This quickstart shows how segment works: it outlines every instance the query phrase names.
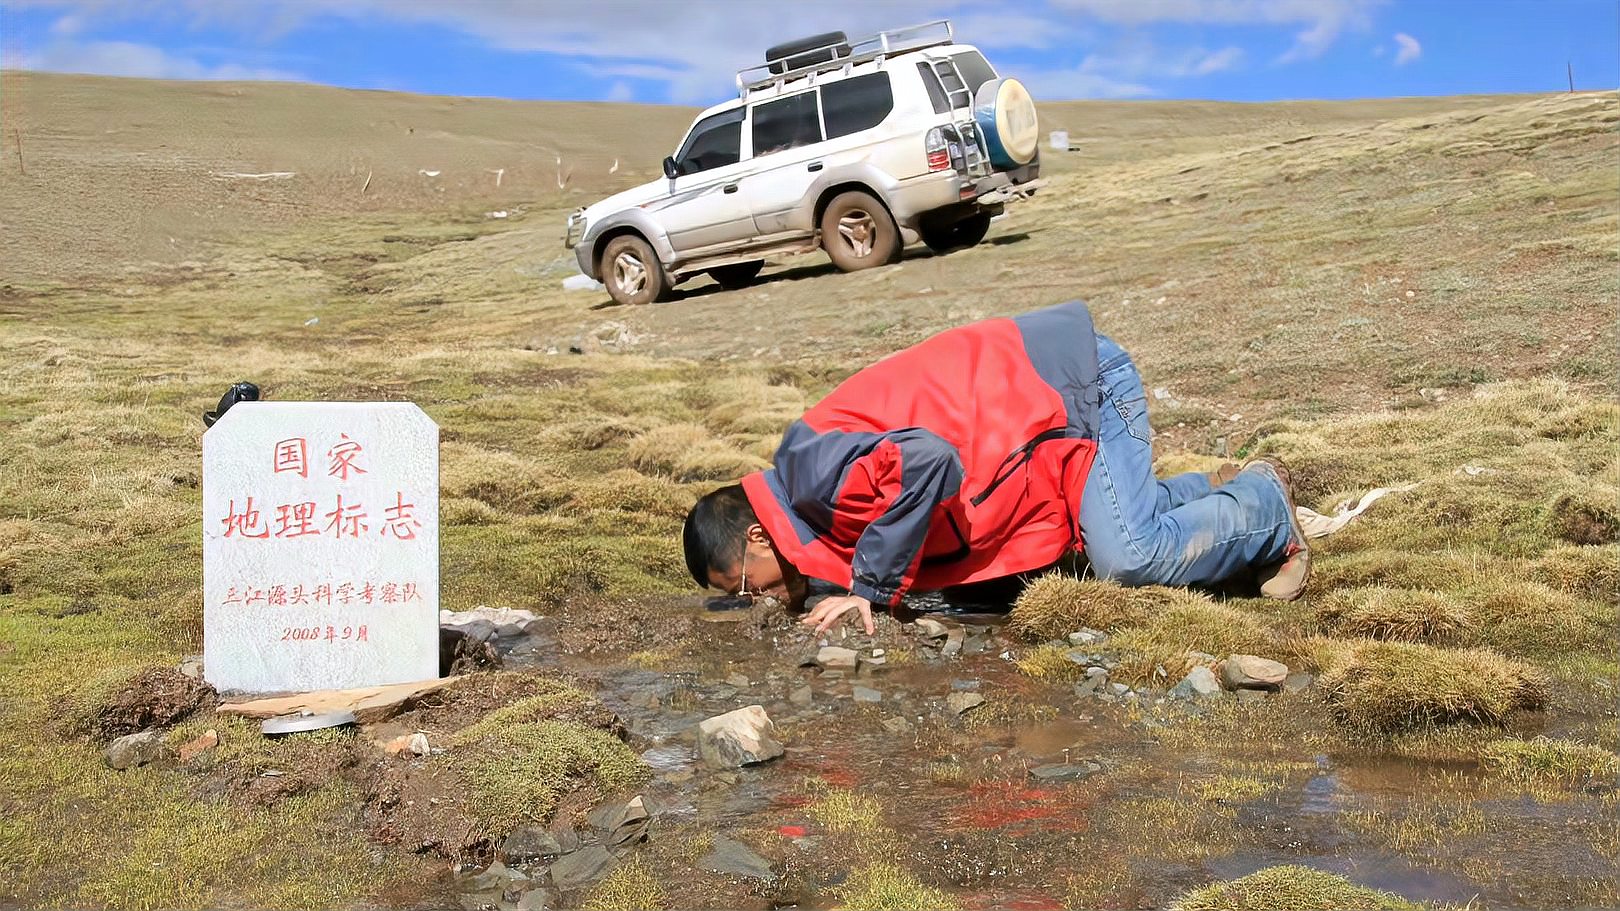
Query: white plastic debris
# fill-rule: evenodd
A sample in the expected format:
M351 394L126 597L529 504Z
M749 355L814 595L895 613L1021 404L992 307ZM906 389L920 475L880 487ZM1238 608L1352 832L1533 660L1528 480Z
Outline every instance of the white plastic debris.
M1370 491L1355 501L1346 501L1338 504L1332 515L1324 515L1305 507L1296 507L1296 516L1307 539L1321 538L1340 530L1365 511L1376 501L1390 494L1408 491L1416 487L1414 483L1395 487L1379 488Z
M562 286L565 290L574 291L600 291L606 286L584 274L575 274L563 280Z
M485 217L493 219L506 219L509 215L507 210L496 210L496 211L486 212Z
M319 323L319 317L311 317L302 324L306 327L314 326Z

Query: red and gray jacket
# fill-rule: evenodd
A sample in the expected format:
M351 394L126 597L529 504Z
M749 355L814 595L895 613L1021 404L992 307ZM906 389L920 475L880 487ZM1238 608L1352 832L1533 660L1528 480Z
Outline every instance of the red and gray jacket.
M876 604L893 605L909 589L931 590L1039 569L1080 548L1079 502L1094 454L1099 414L1097 341L1088 308L1077 301L1007 319L993 319L950 330L874 364L846 380L788 429L769 469L749 475L741 481L751 505L781 554L803 574L840 585Z

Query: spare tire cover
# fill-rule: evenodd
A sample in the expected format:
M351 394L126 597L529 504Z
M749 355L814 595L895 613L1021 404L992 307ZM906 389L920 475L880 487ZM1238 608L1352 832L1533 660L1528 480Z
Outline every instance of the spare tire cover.
M1018 79L999 78L983 83L974 96L974 118L985 139L992 163L1001 168L1015 168L1027 164L1035 158L1039 143L1039 132L1035 105L1031 95Z

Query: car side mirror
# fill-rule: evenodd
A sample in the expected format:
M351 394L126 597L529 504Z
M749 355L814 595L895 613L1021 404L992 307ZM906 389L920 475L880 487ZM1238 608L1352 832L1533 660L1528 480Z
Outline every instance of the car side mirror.
M667 156L663 161L663 171L665 176L673 181L679 174L678 166L675 159L671 156Z

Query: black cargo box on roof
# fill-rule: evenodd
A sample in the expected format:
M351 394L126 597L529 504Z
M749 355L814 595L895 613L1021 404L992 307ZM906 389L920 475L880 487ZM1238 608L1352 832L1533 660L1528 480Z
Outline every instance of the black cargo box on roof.
M766 51L765 57L771 73L778 74L794 69L849 56L850 50L846 34L842 31L834 31L776 45Z

